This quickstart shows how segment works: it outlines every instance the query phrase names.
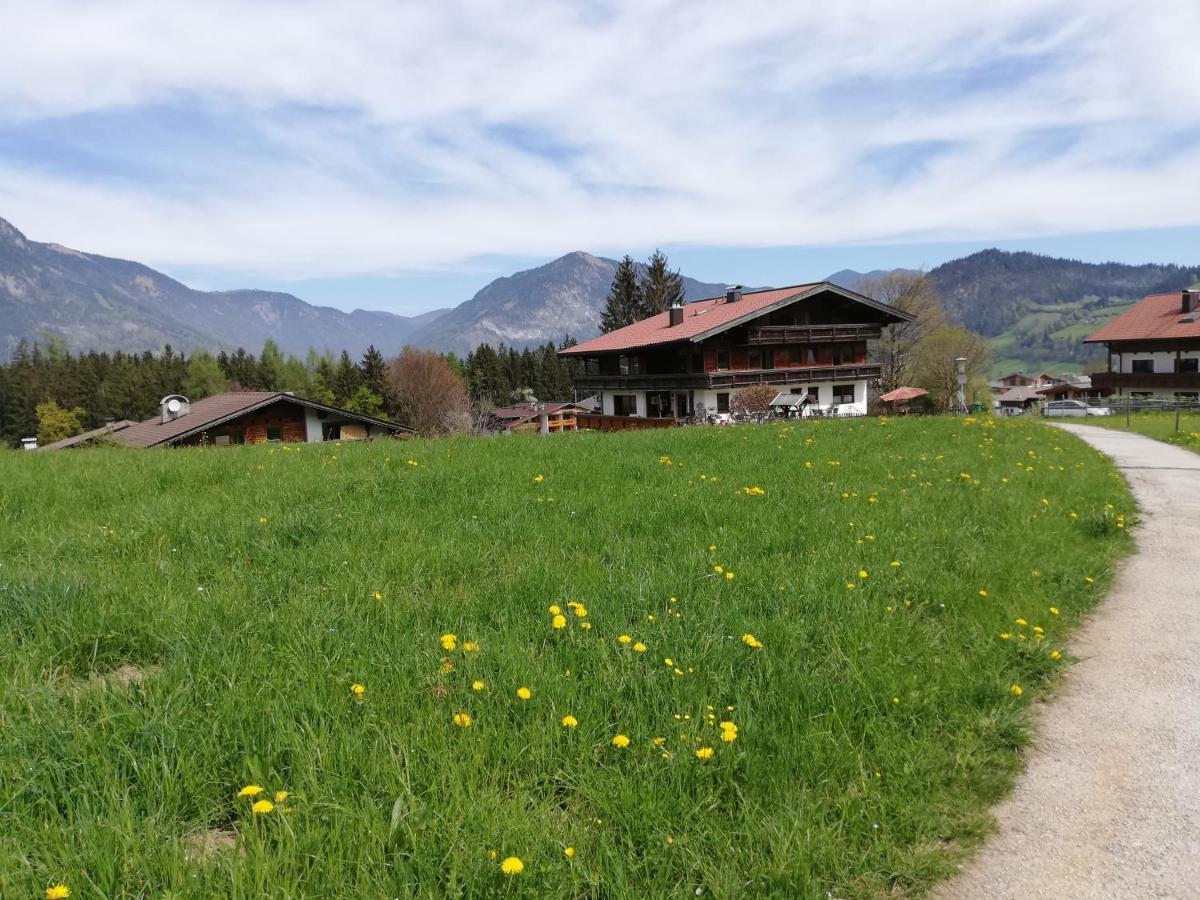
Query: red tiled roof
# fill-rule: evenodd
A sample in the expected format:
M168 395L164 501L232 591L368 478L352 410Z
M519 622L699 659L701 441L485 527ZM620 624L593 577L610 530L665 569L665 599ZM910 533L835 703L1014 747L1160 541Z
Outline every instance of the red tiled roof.
M1184 322L1185 315L1182 311L1182 292L1177 292L1147 296L1131 309L1107 322L1098 330L1086 338L1084 342L1100 342L1154 340L1187 338L1200 339L1200 314L1195 321ZM1195 294L1197 305L1200 305L1200 294Z
M883 402L890 402L905 401L928 395L928 390L912 387L901 387L879 396L877 399Z
M817 289L828 289L854 300L889 313L898 321L906 320L906 316L866 297L824 282L758 291L745 291L738 302L728 303L724 296L685 303L682 323L673 327L669 325L669 313L665 311L562 351L561 355L575 355L618 351L695 339L774 306L810 293Z

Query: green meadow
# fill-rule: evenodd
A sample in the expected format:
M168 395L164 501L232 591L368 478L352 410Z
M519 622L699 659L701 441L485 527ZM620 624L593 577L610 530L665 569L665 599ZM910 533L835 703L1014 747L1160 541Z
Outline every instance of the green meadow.
M1113 415L1101 417L1092 416L1087 419L1087 424L1139 433L1155 439L1200 452L1200 412L1193 410L1179 412L1177 431L1176 429L1176 413L1172 411L1146 411L1132 412L1127 416L1115 409Z
M989 830L988 807L1009 789L1029 734L1031 707L1070 661L1065 638L1105 591L1114 561L1129 550L1133 501L1112 467L1078 439L1037 422L911 418L558 436L308 446L0 454L0 897L32 898L61 883L77 898L156 897L840 897L917 896L950 871Z

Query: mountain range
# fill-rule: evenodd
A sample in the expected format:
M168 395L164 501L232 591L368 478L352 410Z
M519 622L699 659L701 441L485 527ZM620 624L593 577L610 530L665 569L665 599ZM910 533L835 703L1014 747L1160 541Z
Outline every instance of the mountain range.
M311 348L360 354L372 343L388 356L408 344L464 354L483 342L520 348L570 336L582 340L597 335L600 313L618 262L577 250L544 265L496 279L460 305L411 317L378 311L345 311L308 303L290 294L260 290L198 291L144 265L29 240L9 223L0 218L0 361L10 356L20 340L56 340L72 350L157 351L169 342L177 351L257 349L270 338L286 352L302 355ZM1189 287L1196 282L1200 266L1099 264L991 249L942 264L928 273L951 318L990 338L998 368L1077 368L1095 352L1078 339L1146 294ZM869 288L869 281L897 270L862 272L841 269L827 279L851 289ZM718 296L726 285L683 277L686 299Z

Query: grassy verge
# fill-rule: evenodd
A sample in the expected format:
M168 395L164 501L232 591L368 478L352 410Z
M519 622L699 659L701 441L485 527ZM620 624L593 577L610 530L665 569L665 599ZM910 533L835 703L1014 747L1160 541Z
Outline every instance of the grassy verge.
M1018 771L1031 703L1065 663L1063 638L1104 592L1113 559L1126 551L1131 496L1107 462L1077 439L1036 422L914 419L377 445L0 454L0 896L33 897L61 881L78 897L631 897L858 897L921 893L988 829L987 811ZM501 870L511 856L524 871Z
M1200 413L1192 412L1182 412L1179 417L1179 430L1176 432L1176 414L1172 412L1147 411L1130 413L1127 425L1125 413L1114 412L1111 416L1094 416L1088 418L1086 424L1105 427L1116 430L1126 430L1142 434L1158 440L1177 445L1200 453Z

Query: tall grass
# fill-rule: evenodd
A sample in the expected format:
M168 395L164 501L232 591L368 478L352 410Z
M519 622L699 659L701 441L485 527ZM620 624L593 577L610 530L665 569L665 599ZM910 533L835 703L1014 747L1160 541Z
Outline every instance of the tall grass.
M1117 430L1126 430L1142 434L1155 439L1200 452L1200 413L1194 411L1180 412L1178 416L1178 431L1176 427L1176 413L1172 411L1142 411L1130 413L1128 417L1121 411L1114 409L1113 414L1109 416L1087 418L1086 425L1096 425Z
M1126 550L1130 496L1107 462L1076 439L1036 423L921 418L484 440L164 451L101 450L0 456L0 896L32 897L61 882L77 897L785 897L919 894L988 829L987 807L1010 786L1028 730L1028 705L1068 660L1054 658L1071 626L1104 592L1113 559ZM507 857L524 863L519 875L501 872Z

